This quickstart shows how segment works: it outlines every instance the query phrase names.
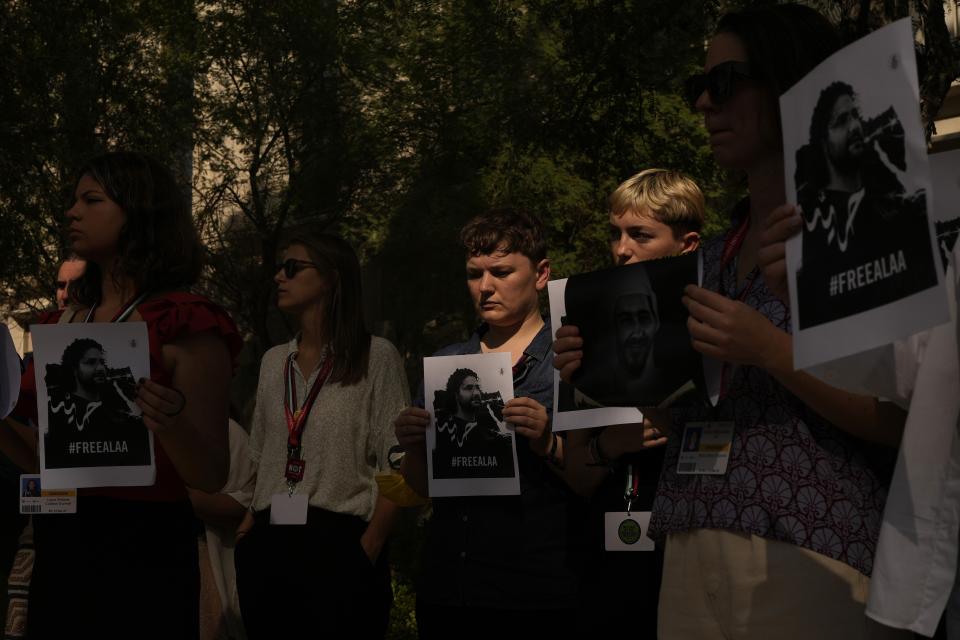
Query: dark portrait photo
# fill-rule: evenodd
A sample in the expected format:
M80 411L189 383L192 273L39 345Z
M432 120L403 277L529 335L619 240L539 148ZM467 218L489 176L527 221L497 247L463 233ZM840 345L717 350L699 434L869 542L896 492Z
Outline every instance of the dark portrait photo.
M852 85L837 80L822 89L811 117L808 143L797 149L795 179L799 206L803 217L802 267L797 272L799 327L804 329L875 308L925 290L937 283L937 271L932 250L924 189L907 192L903 178L910 168L902 124L892 105L862 105Z
M90 338L76 338L64 350L60 362L46 365L45 380L48 396L48 431L44 437L46 468L55 468L145 465L151 464L148 433L135 400L137 394L136 383L129 367L111 368L108 364L106 351L100 343Z
M698 381L702 375L699 355L692 349L686 325L688 314L681 301L685 285L697 283L697 255L690 255L661 259L574 276L568 279L564 296L566 315L563 322L577 326L584 341L582 364L574 376L573 408L568 405L571 395L567 384L561 390L561 410L588 408L592 406L657 406L690 381Z
M514 469L512 433L508 431L502 413L505 404L499 391L485 393L481 387L482 381L476 372L467 368L458 368L449 376L444 389L435 390L433 409L436 420L436 446L432 453L433 459L433 477L439 479L470 478L493 478L514 477Z
M41 497L41 482L39 477L25 477L21 479L21 496L25 498Z

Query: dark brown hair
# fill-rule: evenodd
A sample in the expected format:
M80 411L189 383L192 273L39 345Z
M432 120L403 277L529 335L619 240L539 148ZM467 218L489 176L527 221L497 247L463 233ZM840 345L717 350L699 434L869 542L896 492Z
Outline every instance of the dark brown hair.
M488 255L501 251L507 253L519 252L529 258L535 265L547 257L547 244L545 234L541 223L531 216L521 211L507 208L492 210L472 218L462 229L460 235L462 244L468 256Z
M340 237L326 232L314 232L301 227L287 232L283 243L285 247L296 245L304 247L323 275L329 278L331 287L324 328L335 360L330 379L345 385L355 384L365 377L368 370L371 336L365 325L363 313L361 275L359 260L352 247Z
M779 97L820 63L841 47L842 43L838 32L824 16L812 8L797 4L760 5L724 15L719 22L715 32L733 34L741 40L747 51L751 73L755 80L770 89L775 103L779 121Z
M91 159L77 173L75 184L84 176L89 176L101 186L108 197L123 210L126 220L119 237L117 251L119 257L114 274L107 274L117 280L127 276L134 281L137 293L157 292L188 288L196 282L203 267L203 249L193 223L189 201L168 169L147 154L136 152L112 152ZM73 283L70 289L70 301L88 307L98 303L101 293L102 272L99 266L88 261L84 274Z

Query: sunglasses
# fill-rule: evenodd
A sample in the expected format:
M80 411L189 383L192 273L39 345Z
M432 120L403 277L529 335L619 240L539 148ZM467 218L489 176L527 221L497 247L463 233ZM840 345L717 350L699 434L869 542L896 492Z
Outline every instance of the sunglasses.
M690 76L685 82L685 91L688 102L691 108L696 109L696 102L705 90L714 105L720 106L735 94L737 79L751 79L755 77L751 74L749 63L737 61L727 61L712 67L709 72Z
M310 261L300 260L292 258L289 258L276 266L276 272L282 271L287 279L292 279L301 271L308 268L315 268L319 269L319 265Z

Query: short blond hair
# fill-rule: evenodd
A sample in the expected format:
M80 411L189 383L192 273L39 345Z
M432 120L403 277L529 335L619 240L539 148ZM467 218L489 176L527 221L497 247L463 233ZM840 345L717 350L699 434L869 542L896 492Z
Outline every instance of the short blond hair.
M703 193L693 180L679 172L665 169L651 168L640 172L621 183L609 198L610 211L618 218L630 212L640 215L647 211L658 221L671 227L676 235L688 232L699 232L703 227L705 215L705 203Z

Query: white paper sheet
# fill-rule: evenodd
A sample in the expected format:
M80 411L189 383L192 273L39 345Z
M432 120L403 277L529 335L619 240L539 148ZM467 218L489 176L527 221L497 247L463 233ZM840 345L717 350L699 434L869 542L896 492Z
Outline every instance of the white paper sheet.
M431 413L431 423L427 431L428 487L430 497L498 495L520 495L515 429L502 418L502 406L514 397L512 370L510 353L496 353L430 357L424 359L425 408Z
M944 322L948 319L941 261L937 254L931 208L930 173L919 113L918 84L910 20L904 19L874 32L830 57L780 98L787 200L800 207L805 223L803 231L788 242L786 255L796 369L803 369L878 347Z
M150 376L148 332L144 322L118 323L73 323L30 326L33 336L40 438L41 475L44 489L55 489L118 486L148 486L154 484L156 473L153 434L143 424L139 408L134 402L136 381Z

